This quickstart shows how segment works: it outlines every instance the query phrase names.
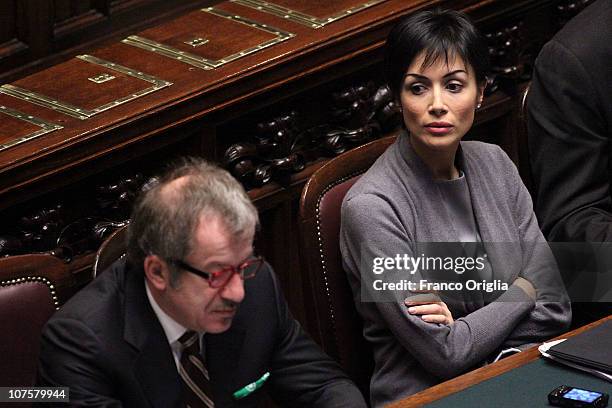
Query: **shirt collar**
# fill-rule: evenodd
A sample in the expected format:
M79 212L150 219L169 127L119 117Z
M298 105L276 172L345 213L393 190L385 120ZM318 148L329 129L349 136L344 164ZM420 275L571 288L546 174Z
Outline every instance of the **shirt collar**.
M149 287L148 283L145 278L145 283L146 293L149 301L164 331L170 345L176 342L188 329L177 322L165 313L158 304L153 297Z

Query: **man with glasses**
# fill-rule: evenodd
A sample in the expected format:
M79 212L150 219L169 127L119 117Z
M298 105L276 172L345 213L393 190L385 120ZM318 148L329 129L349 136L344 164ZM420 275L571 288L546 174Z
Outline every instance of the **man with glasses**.
M43 334L39 375L40 385L70 387L70 405L148 407L256 407L264 388L282 406L358 407L366 406L362 396L334 362L319 349L291 316L275 275L263 259L253 254L253 239L258 220L257 211L238 182L225 171L211 164L193 159L185 162L163 176L136 201L128 233L127 260L120 259L68 302L48 323Z

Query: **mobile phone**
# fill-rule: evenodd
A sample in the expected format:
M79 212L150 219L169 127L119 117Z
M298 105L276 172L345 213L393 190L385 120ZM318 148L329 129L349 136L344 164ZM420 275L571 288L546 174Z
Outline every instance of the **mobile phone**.
M563 407L590 408L602 408L607 406L608 404L609 395L601 392L583 389L565 385L561 385L549 393L548 400L551 405Z

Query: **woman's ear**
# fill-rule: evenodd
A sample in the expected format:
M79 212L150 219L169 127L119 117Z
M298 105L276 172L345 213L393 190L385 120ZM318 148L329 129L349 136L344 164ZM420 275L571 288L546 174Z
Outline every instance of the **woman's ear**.
M486 88L488 81L489 80L485 77L478 85L477 100L477 108L480 108L482 104L484 97L484 92Z
M169 271L167 263L157 255L147 255L144 260L144 271L145 277L151 286L152 285L156 290L163 291L169 286Z

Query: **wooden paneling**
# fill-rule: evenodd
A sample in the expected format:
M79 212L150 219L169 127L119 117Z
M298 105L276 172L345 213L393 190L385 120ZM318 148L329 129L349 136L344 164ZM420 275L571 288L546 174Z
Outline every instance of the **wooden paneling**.
M235 12L230 12L226 9L211 7L193 12L169 22L161 27L149 29L135 36L128 37L123 43L165 56L194 66L201 69L214 69L243 57L292 38L293 34L277 28L262 24L254 20L245 18ZM215 30L210 29L215 26Z
M29 25L23 12L22 4L16 0L0 1L0 70L5 66L16 60L18 56L23 56L29 48L25 35Z
M68 35L78 35L82 33L94 24L100 23L108 18L104 13L106 4L106 0L88 0L84 1L78 0L53 0L53 35L56 40Z
M211 5L219 0L17 0L0 1L0 83L8 82L71 57L86 49L114 38L119 39L134 32L194 9Z
M5 43L10 41L14 39L17 35L16 31L17 23L17 0L9 0L0 2L0 43Z
M18 6L16 0L0 2L0 59L3 59L26 49L27 47L21 40L18 31L18 26L17 22L18 18Z
M302 322L310 300L304 290L296 216L298 196L307 177L329 158L393 131L399 124L398 108L383 84L381 73L383 42L389 30L402 16L436 4L468 10L488 37L493 66L486 98L469 138L499 144L517 164L525 163L525 150L517 136L520 98L540 46L559 28L558 2L525 0L514 2L498 0L424 1L386 0L318 28L231 1L215 2L215 9L294 34L292 38L241 56L218 67L198 67L183 60L115 40L98 49L87 49L87 53L173 83L172 85L83 119L9 95L0 94L0 104L62 127L37 138L0 151L0 256L37 252L52 253L66 261L66 268L74 272L80 284L87 280L86 266L102 239L129 218L130 205L143 183L176 157L184 155L201 156L221 163L244 184L260 212L262 224L255 246L276 268L294 313ZM224 51L235 52L271 38L253 27L198 11L184 10L183 17L134 34L181 49L192 36L212 40L199 48L206 58L223 58ZM88 109L139 89L126 76L96 85L87 78L112 71L93 69L83 61L74 58L12 84ZM43 1L39 13L22 13L14 2L3 6L14 14L40 20L51 15L67 30L64 39L96 33L69 21L86 21L92 11L118 24L113 16L125 16L127 22L137 13L154 16L155 4L160 15L168 12L158 1L134 0L105 2ZM324 2L321 10L311 10L312 2L283 0L282 4L323 16L333 12L330 7L355 5L356 1ZM31 124L12 119L3 124L0 143L35 130ZM3 39L19 38L19 25L7 26ZM46 13L44 4L57 6L57 14ZM171 3L185 8L196 3L185 1ZM32 0L19 3L31 6Z
M53 0L53 5L54 15L53 21L56 26L64 24L66 21L74 19L94 11L99 12L96 8L96 1L92 0Z
M131 68L118 64L113 61L104 60L88 55L83 55L34 75L0 87L0 92L31 103L83 120L107 110L116 108L122 104L158 91L173 84ZM78 92L66 91L77 87Z
M147 7L152 0L104 0L107 5L109 14L115 14L124 12L128 12L138 8Z

